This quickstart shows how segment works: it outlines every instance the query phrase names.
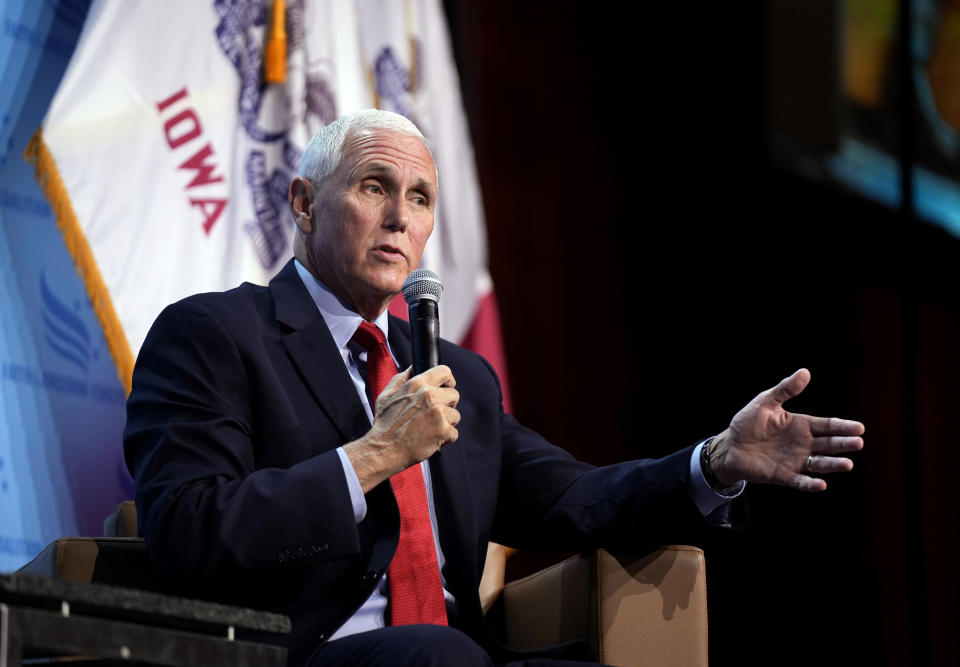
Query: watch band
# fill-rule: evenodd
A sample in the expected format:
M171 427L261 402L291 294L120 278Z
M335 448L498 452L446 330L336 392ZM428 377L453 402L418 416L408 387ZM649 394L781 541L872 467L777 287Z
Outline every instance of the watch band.
M737 490L737 484L731 485L725 485L718 479L712 467L711 458L713 453L711 447L716 436L713 436L703 443L700 452L700 466L704 478L712 489L722 495L728 495L732 492Z

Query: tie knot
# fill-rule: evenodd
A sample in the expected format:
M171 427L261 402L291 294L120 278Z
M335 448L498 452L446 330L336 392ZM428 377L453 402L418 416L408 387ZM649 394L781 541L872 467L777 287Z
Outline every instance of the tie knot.
M362 321L351 339L369 352L373 349L382 346L386 347L386 339L381 329L371 322L366 321Z

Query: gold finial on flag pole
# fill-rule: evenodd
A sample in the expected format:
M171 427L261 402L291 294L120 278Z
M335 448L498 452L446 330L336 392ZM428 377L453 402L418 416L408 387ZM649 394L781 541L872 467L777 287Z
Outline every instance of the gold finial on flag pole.
M286 76L286 43L285 20L285 0L274 0L273 5L271 28L265 51L265 65L264 78L267 83L284 83Z

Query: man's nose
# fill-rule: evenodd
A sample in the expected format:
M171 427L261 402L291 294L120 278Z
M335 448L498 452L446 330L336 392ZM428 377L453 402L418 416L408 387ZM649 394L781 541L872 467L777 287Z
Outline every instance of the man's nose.
M392 230L401 231L405 231L409 224L409 215L405 199L401 196L390 197L390 200L384 218L383 225Z

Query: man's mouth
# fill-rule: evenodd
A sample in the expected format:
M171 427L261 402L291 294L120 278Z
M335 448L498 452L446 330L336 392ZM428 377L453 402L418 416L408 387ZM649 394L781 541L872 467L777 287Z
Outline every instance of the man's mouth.
M401 250L395 246L384 244L377 247L376 251L380 254L387 257L404 258L405 256Z

